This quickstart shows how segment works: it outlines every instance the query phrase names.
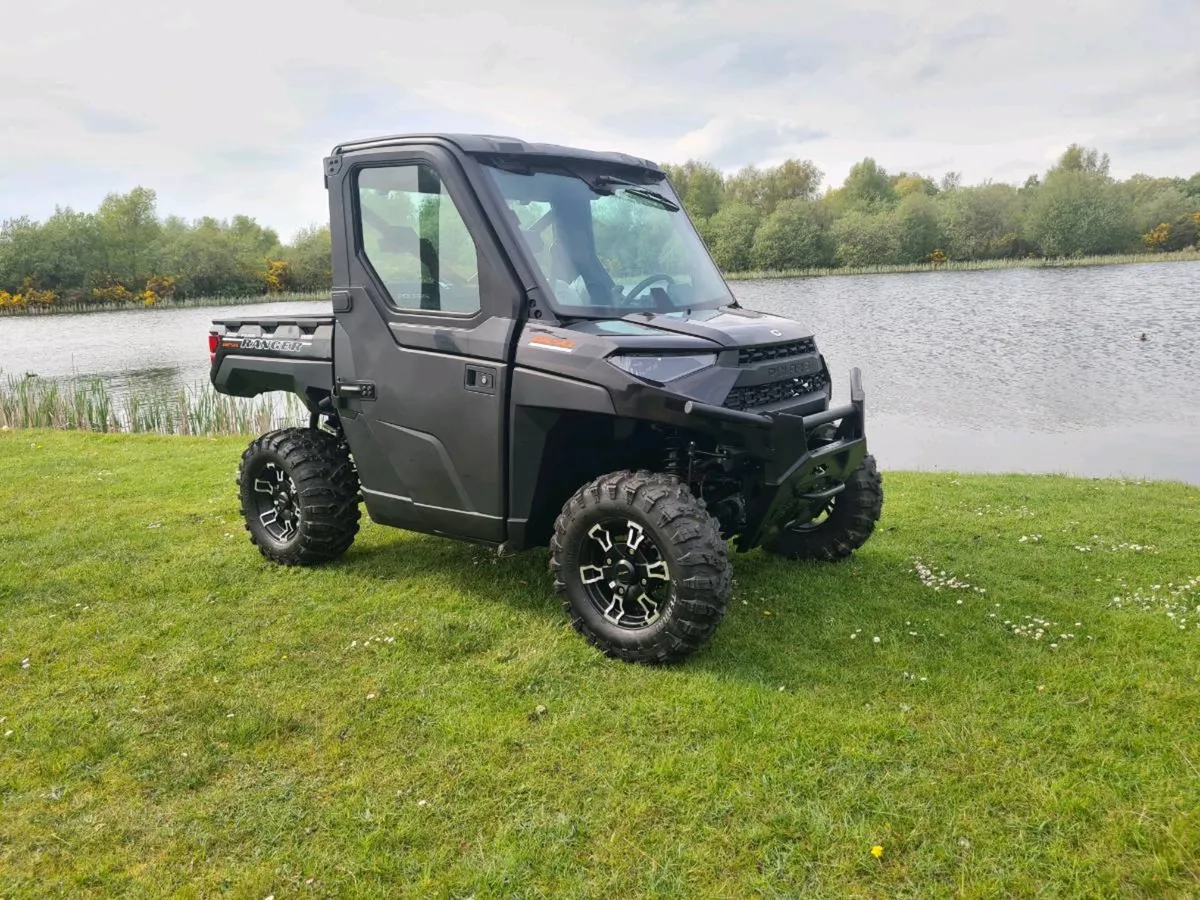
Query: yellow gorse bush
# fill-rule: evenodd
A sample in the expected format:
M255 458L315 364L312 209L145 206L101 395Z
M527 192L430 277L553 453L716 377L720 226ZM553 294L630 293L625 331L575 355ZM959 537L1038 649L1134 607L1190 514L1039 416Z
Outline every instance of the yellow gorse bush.
M92 298L102 302L128 302L132 296L130 291L122 283L109 278L102 283L92 288Z
M1160 223L1157 227L1143 236L1142 240L1146 247L1151 250L1162 250L1170 239L1172 232L1172 227L1170 223Z
M172 276L161 276L155 275L148 279L145 287L145 291L153 293L161 299L169 298L175 293L176 287L176 279Z
M150 308L175 295L177 281L176 277L155 275L149 278L141 289L131 289L111 276L107 277L91 289L91 301L103 304L139 303ZM50 306L59 302L81 303L79 291L69 291L65 298L60 298L57 292L51 289L39 289L28 276L15 293L0 289L0 309L25 309Z
M0 308L22 308L52 305L57 299L56 293L52 290L40 290L33 285L31 278L26 277L23 281L20 289L14 294L0 289Z
M262 276L268 293L280 293L286 290L288 281L288 265L286 261L280 260L269 260L265 271Z

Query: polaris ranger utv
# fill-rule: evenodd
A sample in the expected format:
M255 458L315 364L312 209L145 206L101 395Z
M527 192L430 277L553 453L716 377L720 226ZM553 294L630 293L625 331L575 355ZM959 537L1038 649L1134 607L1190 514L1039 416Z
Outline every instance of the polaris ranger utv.
M349 549L359 527L361 501L375 523L493 545L503 552L550 545L550 570L574 627L602 652L629 661L669 663L694 651L714 635L732 591L728 543L740 553L758 547L790 559L837 560L865 544L882 513L881 478L865 444L863 390L857 368L849 376L849 404L831 408L830 372L809 331L792 320L745 309L732 296L661 168L644 159L480 135L405 135L342 143L323 161L332 235L332 315L220 319L210 333L211 381L221 393L247 397L270 391L293 391L312 413L307 427L273 431L251 442L240 463L240 502L250 539L276 563L310 565L333 559Z

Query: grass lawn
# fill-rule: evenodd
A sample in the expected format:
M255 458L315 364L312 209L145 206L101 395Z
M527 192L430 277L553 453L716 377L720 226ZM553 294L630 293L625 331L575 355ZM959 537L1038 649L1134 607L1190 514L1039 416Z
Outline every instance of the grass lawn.
M717 897L1200 896L1200 490L1176 485L1057 478L885 473L886 505L879 532L854 560L834 566L789 564L757 552L736 559L735 601L713 643L682 666L659 670L606 661L570 630L549 585L544 550L501 560L479 547L366 525L352 551L330 567L290 572L264 562L241 531L233 479L243 440L17 431L0 433L0 897L107 896Z

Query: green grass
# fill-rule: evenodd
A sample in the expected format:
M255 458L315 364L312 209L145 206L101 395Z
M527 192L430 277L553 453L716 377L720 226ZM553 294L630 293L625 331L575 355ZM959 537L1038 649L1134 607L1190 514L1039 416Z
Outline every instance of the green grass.
M499 560L483 548L368 525L341 562L309 571L267 565L243 536L232 482L244 439L106 435L32 430L0 432L0 828L0 897L302 896L519 897L1197 897L1200 882L1200 490L1178 485L1040 477L885 473L887 504L878 534L853 560L834 566L790 564L756 552L737 558L734 605L711 645L681 666L658 670L605 661L570 630L550 589L543 550ZM972 589L927 586L915 571L917 561L966 582ZM1039 640L1024 627L1036 619L1054 623Z
M1200 262L1200 250L1186 250L1171 253L1147 253L1057 258L996 259L960 261L949 261L935 266L925 263L913 263L893 265L826 267L765 271L761 270L727 273L725 277L730 280L744 280L878 274L899 274L925 272L960 271L975 271L1022 268L1071 268L1165 262Z

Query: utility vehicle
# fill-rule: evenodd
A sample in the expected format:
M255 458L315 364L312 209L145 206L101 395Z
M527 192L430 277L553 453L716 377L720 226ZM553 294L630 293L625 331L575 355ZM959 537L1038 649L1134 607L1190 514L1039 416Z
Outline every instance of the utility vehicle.
M326 562L348 550L360 526L360 502L375 523L493 545L502 553L549 545L549 569L574 627L605 654L633 662L671 662L708 642L725 614L731 591L731 555L759 547L792 560L844 558L868 541L882 510L882 480L866 447L862 377L850 369L848 404L832 407L830 373L810 331L793 320L744 308L731 293L663 171L648 160L491 135L394 135L341 144L323 161L332 239L332 315L216 319L209 337L212 382L221 393L246 397L276 390L296 393L312 413L307 427L274 430L249 443L239 468L240 503L251 540L269 560L288 565Z

